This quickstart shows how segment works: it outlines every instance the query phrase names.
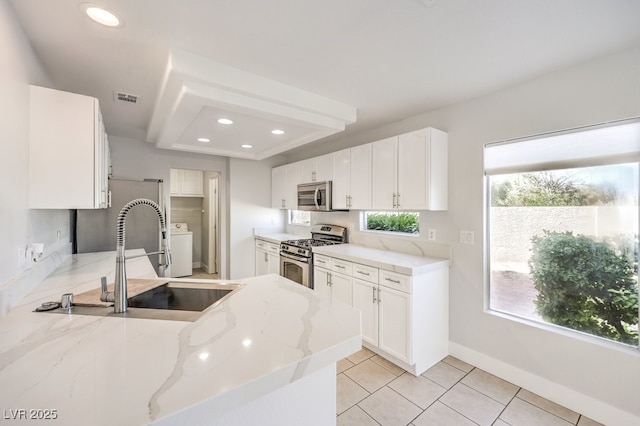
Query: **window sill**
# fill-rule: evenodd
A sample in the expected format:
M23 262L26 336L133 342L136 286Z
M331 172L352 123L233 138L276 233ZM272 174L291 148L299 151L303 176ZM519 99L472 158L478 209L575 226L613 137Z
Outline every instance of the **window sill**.
M513 314L488 308L483 311L487 314L508 320L556 334L569 338L596 345L605 348L640 357L640 348L622 343L615 342L610 340L578 331L569 329L561 326L536 321Z

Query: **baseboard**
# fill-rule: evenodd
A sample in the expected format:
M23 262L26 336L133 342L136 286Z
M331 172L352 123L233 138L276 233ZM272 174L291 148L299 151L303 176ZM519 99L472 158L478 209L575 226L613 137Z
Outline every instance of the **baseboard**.
M192 262L192 267L193 269L197 269L201 268L201 262Z
M58 267L72 255L72 245L70 242L63 245L51 253L39 259L28 268L1 285L0 286L0 318L2 318L11 308L15 306L28 294L34 289Z
M610 425L623 425L640 424L640 418L632 414L593 398L539 376L533 374L466 347L450 341L449 346L449 354L455 357L532 392L603 424Z

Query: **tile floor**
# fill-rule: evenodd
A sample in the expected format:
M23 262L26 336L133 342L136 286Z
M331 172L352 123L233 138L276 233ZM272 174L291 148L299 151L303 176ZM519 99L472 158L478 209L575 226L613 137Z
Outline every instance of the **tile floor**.
M570 425L589 426L601 424L457 359L449 356L417 378L363 347L362 350L339 362L337 368L337 422L338 426L397 425L423 426L473 425L517 426L522 425L566 426Z
M202 268L192 269L192 275L188 277L184 277L186 278L203 279L219 279L219 278L218 274L209 274L202 269Z

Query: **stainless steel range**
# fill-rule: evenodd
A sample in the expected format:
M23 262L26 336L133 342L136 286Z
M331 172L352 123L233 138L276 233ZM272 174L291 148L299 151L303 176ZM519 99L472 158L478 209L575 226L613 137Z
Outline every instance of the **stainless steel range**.
M325 225L313 225L311 229L311 239L288 240L280 243L280 275L313 289L313 247L347 243L347 229L340 226L323 224Z

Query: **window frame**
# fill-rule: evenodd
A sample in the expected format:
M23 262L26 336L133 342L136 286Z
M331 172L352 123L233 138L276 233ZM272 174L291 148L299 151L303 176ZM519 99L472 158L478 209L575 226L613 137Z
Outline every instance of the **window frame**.
M288 219L287 217L288 223L289 225L298 226L310 226L311 224L311 212L309 211L300 210L296 209L289 209L288 208L287 213ZM295 212L303 213L309 217L309 219L308 223L302 223L294 222L293 220L294 216L296 213Z
M492 272L491 255L491 175L508 174L504 171L493 173L487 173L486 164L486 152L488 147L500 144L516 144L522 142L534 141L539 138L545 138L549 136L555 136L570 135L579 132L611 127L633 123L640 123L640 117L630 119L620 120L598 125L576 128L559 132L554 132L523 138L512 139L494 143L485 144L483 150L483 230L484 234L483 249L483 280L484 312L493 315L569 337L577 338L619 350L636 352L640 352L640 342L633 345L542 320L538 320L515 313L497 309L491 307L491 276ZM530 172L540 172L552 170L578 168L588 166L604 166L625 163L635 163L640 170L640 161L637 151L625 161L620 161L620 154L592 159L585 161L581 160L573 162L565 157L560 161L553 161L543 166L536 166L526 165L509 167L509 173L524 174ZM635 272L638 285L638 292L640 297L640 270ZM640 217L640 203L636 205L639 219ZM640 184L636 198L640 200ZM638 311L638 318L640 323L640 305ZM640 219L638 226L640 229Z
M419 211L401 210L387 211L389 210L362 210L359 219L360 225L359 227L361 232L376 234L381 234L393 236L411 237L415 238L420 236L420 222L421 216ZM380 213L399 214L406 213L415 214L417 217L418 231L414 233L386 230L381 230L367 229L367 214L375 214Z

